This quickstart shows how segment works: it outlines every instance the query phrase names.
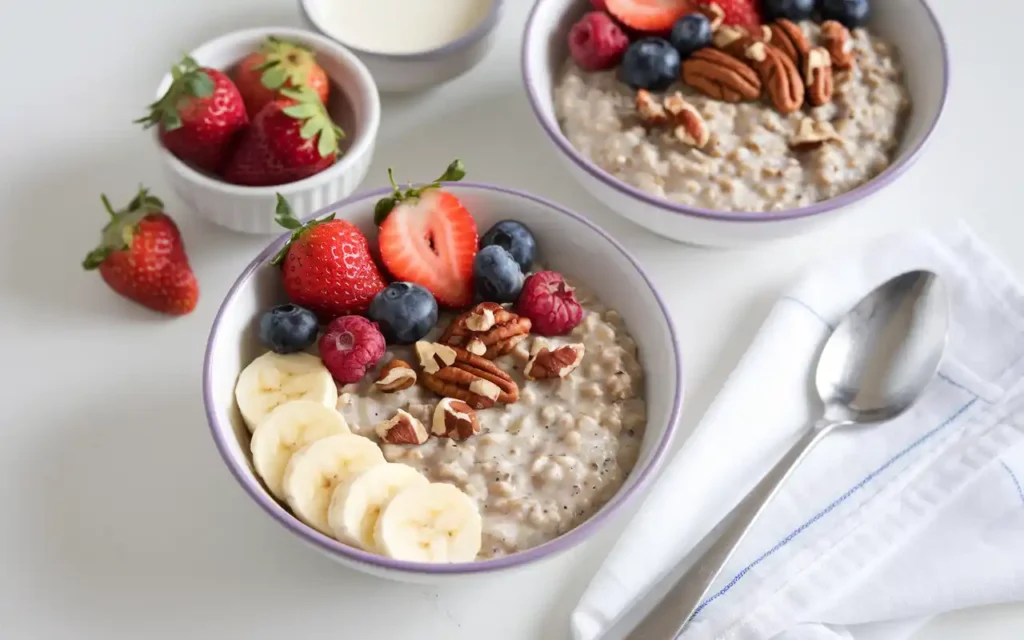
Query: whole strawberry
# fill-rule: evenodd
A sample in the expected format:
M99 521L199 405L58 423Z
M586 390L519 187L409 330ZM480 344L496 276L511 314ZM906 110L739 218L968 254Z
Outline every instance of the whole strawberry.
M223 175L226 180L235 184L254 186L268 186L289 183L314 175L335 163L339 153L339 141L345 134L331 119L324 105L314 91L306 86L298 89L281 89L282 98L269 103L256 115L228 163Z
M163 145L178 158L208 172L215 173L220 171L228 157L236 138L249 122L241 94L228 76L217 70L199 66L193 58L187 56L171 69L172 81L166 93L149 107L149 114L134 121L147 127L159 126L160 138Z
M290 240L270 263L281 267L283 288L291 301L316 313L321 322L327 322L339 316L366 312L374 296L385 287L385 282L371 256L368 241L353 224L345 220L336 220L333 213L321 219L302 224L294 215L286 200L278 194L276 221L292 231Z
M270 36L264 41L259 50L248 55L237 67L232 77L245 103L249 116L253 119L265 105L280 97L280 89L307 86L315 92L323 103L327 103L329 92L329 81L326 72L316 63L314 51L306 47Z
M142 187L125 209L114 210L105 195L100 197L112 220L103 228L100 245L88 254L83 263L85 270L99 269L101 277L115 292L144 306L164 314L181 315L191 312L197 304L199 292L197 281L191 269L179 231L173 220L164 213L164 206L160 199L151 195Z

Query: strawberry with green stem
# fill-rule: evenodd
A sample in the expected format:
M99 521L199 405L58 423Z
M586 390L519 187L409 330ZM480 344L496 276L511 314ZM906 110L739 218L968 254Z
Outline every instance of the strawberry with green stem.
M181 62L171 68L172 81L164 95L149 106L147 115L134 121L148 128L158 126L161 143L178 158L208 172L215 173L222 168L237 137L249 122L242 96L229 77L217 70L200 66L192 57L185 56Z
M280 97L280 89L307 86L315 92L323 103L327 104L329 93L329 80L325 71L316 61L314 52L305 46L270 36L264 41L259 50L248 55L237 67L232 76L244 100L249 115L252 119L268 103Z

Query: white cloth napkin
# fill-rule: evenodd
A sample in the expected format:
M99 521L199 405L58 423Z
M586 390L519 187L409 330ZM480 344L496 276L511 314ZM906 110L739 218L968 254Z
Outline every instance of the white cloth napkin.
M948 351L939 376L910 411L887 424L855 432L837 431L816 448L743 543L682 639L687 640L893 640L910 636L929 616L954 609L1024 599L1024 291L963 224L936 232L922 231L879 239L860 253L826 259L777 302L756 338L691 437L667 468L590 584L571 617L576 640L618 640L623 636L612 622L668 569L680 573L713 538L709 534L818 415L812 374L818 352L836 321L866 293L898 272L924 267L941 274L951 295L952 320Z

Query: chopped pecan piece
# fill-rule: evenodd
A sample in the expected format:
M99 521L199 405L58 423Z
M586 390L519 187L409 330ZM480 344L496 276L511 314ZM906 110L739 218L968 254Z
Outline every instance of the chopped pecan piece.
M385 393L392 393L406 389L414 385L416 381L417 377L415 372L409 364L401 360L396 359L388 363L381 371L374 385L381 391Z
M814 106L821 106L831 101L833 93L833 79L832 62L828 50L822 47L814 47L808 53L804 67L804 79L806 86L807 101Z
M710 137L710 131L703 117L697 109L683 98L682 94L677 92L665 99L665 109L671 116L673 122L677 123L674 133L677 139L696 148L702 148L707 145Z
M545 346L539 346L531 356L523 371L525 377L529 380L536 380L558 378L564 378L577 368L583 359L585 348L582 343L564 345L553 350Z
M381 440L389 444L423 444L429 438L429 434L422 423L406 411L399 409L394 417L376 426L375 430Z
M438 342L445 345L461 347L476 353L480 347L472 341L477 339L485 348L484 352L475 354L491 359L510 353L518 343L527 337L532 326L531 321L493 302L482 302L452 321Z
M841 140L832 124L827 121L820 121L807 117L802 120L796 132L790 140L788 145L793 149L799 151L809 151L820 147L827 142Z
M777 48L765 43L757 42L747 48L744 55L757 71L769 97L777 110L784 114L793 113L803 106L805 94L805 85L794 62Z
M641 89L637 91L636 103L636 107L641 119L644 124L654 126L664 124L668 122L668 115L662 105L655 96L645 89Z
M768 26L773 35L770 43L780 50L798 66L802 66L805 56L812 46L800 26L788 19L779 19Z
M761 95L762 83L755 71L742 61L728 54L710 47L695 51L682 65L682 76L685 83L697 90L713 98L733 103L748 100L755 100Z
M455 398L465 402L475 409L482 409L490 407L497 403L512 404L518 400L519 389L514 380L494 363L489 360L457 347L450 348L457 355L453 363L434 372L424 371L420 378L422 385L439 396Z
M837 69L844 70L852 69L855 61L853 50L853 37L849 30L842 24L834 20L824 21L821 27L821 36L823 45L830 54L832 63Z
M443 398L435 408L432 421L432 433L439 437L447 437L453 439L466 439L480 432L480 423L475 411L466 402L453 398Z
M447 345L423 341L419 341L415 343L415 348L422 367L425 373L434 373L445 367L454 363L457 356L455 351Z
M716 2L712 2L698 6L698 11L706 17L707 17L713 32L717 32L723 25L725 17L725 10Z

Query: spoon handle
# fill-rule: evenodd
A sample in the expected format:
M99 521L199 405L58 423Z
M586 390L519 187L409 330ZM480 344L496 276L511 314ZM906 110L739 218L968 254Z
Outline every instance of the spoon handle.
M710 588L734 552L775 495L811 450L835 425L827 423L820 423L803 435L732 512L734 518L719 538L709 549L679 580L627 636L625 640L675 640L708 596Z

